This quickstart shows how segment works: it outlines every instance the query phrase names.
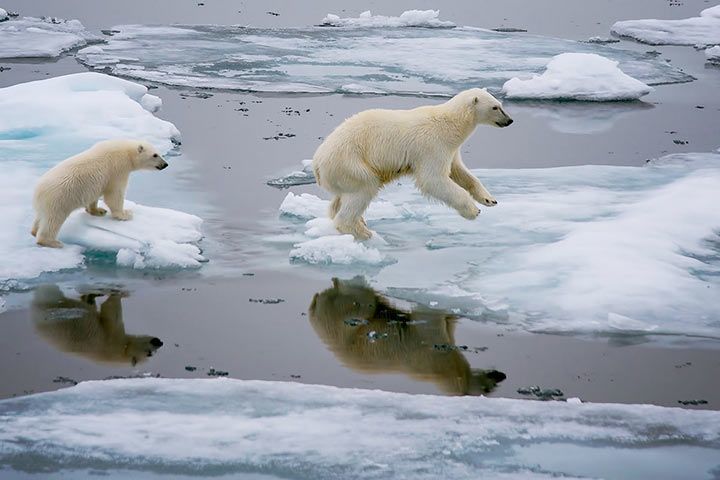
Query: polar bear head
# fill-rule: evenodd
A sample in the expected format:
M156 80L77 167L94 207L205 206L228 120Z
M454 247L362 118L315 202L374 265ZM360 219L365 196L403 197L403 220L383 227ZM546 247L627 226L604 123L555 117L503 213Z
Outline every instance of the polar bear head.
M146 169L151 170L155 169L160 170L165 168L169 165L160 154L149 142L143 141L138 141L136 148L136 155L133 160L134 166L136 170Z
M513 123L512 119L504 110L501 102L492 95L484 88L474 88L458 93L451 101L472 109L473 114L476 124L485 124L498 127L506 127Z

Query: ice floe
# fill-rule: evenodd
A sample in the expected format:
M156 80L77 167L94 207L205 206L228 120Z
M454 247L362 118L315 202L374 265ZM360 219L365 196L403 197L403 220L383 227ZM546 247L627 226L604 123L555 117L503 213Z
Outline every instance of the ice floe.
M403 12L399 17L378 15L372 15L371 11L364 11L357 18L347 17L343 17L333 14L328 14L321 22L321 26L346 27L361 27L382 28L405 27L449 28L455 27L454 22L439 20L439 10L410 10Z
M602 404L416 395L281 382L187 379L132 379L84 383L63 390L0 401L0 464L11 474L42 471L44 479L62 475L74 477L88 469L107 478L127 478L127 471L146 479L160 471L198 478L255 474L276 478L435 479L439 478L474 479L626 478L619 471L632 472L632 478L706 478L719 468L720 412L639 405Z
M387 187L369 209L365 220L387 244L373 246L384 258L379 271L367 279L374 287L393 296L427 304L432 303L477 318L513 324L532 331L627 333L720 337L718 322L720 277L720 209L714 208L720 201L720 154L714 153L669 155L642 167L590 166L508 170L499 169L474 171L499 201L498 207L484 209L476 221L470 223L445 206L429 203L409 181ZM313 258L312 248L318 246L318 257L331 260L322 241L324 230L315 228L313 216L325 221L327 202L309 194L289 194L283 204L280 224L296 233L277 237L273 247L280 256L302 244L305 258ZM357 273L352 265L346 266L348 275Z
M720 5L702 10L700 16L683 19L671 20L648 19L619 21L614 24L611 29L613 33L625 37L629 37L641 42L653 45L709 45L720 44Z
M617 62L625 73L649 85L689 81L693 78L653 55L596 44L518 33L499 32L471 27L441 28L393 27L414 16L402 15L380 27L359 26L356 19L344 19L351 27L332 28L326 27L272 29L214 25L181 25L169 26L121 25L113 27L106 44L92 46L79 51L76 58L90 67L109 70L119 76L176 86L275 92L435 95L450 96L469 87L484 86L497 93L509 78L542 72L551 58L562 53L596 53Z
M5 21L9 19L9 16L6 10L2 8L0 8L0 22Z
M0 24L0 58L23 58L56 57L69 50L86 45L87 43L100 41L100 37L86 30L79 20L65 20L52 17L37 18L31 17L8 19L7 13L3 10L0 14L0 20L5 19Z
M716 64L720 64L720 46L715 46L705 50L706 59L710 63Z
M595 101L613 101L636 100L654 90L644 83L626 74L618 67L618 63L596 54L578 53L565 53L555 57L547 64L545 72L540 75L533 75L530 79L512 78L505 83L502 90L507 98L524 99L549 99Z
M0 176L0 216L8 227L0 230L0 290L19 287L44 273L77 269L97 260L107 264L107 255L120 265L137 267L166 268L198 266L201 259L196 243L200 237L200 221L197 217L174 211L135 204L136 218L129 222L120 222L104 218L91 217L82 211L73 213L61 230L60 239L67 243L64 249L38 248L29 232L34 215L31 205L33 188L39 176L56 163L87 148L99 140L116 137L147 139L163 154L170 152L179 140L179 133L173 125L152 115L149 110L156 110L161 102L159 98L148 94L145 86L99 73L88 72L21 84L0 89L0 110L15 113L0 117L0 163L5 173ZM167 188L159 187L163 182L159 173L139 172L132 175L129 190L131 198L154 202L166 197Z

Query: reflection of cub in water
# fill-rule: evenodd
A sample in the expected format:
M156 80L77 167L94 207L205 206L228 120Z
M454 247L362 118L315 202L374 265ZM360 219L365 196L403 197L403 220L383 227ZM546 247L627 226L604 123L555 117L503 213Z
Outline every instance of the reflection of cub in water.
M476 395L487 393L493 390L497 383L505 379L505 375L500 371L471 369L467 360L458 350L441 347L454 344L455 317L438 311L419 308L409 312L405 312L390 305L389 301L357 279L346 281L333 279L333 287L315 295L309 309L310 322L319 336L345 365L362 372L402 372L414 378L433 382L444 391L451 394ZM376 332L374 342L368 335L372 330Z
M118 292L109 292L99 311L94 300L106 294L89 294L81 296L79 300L67 298L56 285L43 285L36 289L32 306L32 317L37 331L47 340L60 350L72 353L97 361L115 363L129 363L133 365L143 361L162 345L160 339L150 336L127 335L123 324L121 300L122 294Z

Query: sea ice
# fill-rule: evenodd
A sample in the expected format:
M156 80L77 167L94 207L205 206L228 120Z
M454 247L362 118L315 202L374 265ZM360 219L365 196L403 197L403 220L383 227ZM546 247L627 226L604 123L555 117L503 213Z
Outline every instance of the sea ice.
M653 45L709 45L720 44L720 5L702 10L699 17L674 20L666 20L650 19L621 21L614 23L611 29L613 33L625 37L629 37L641 42Z
M439 10L411 10L403 12L399 17L377 15L372 15L371 11L364 11L357 18L343 17L333 14L328 14L321 22L321 26L346 27L392 28L395 27L415 27L438 28L451 28L456 26L453 22L439 20Z
M612 101L635 100L651 92L653 89L644 83L627 75L618 68L618 63L596 54L580 53L565 53L552 58L541 75L533 75L530 79L512 78L503 85L503 92L507 98L522 99L547 99L598 101Z
M188 25L162 26L122 25L113 27L114 35L107 37L107 43L82 49L76 56L80 61L94 68L111 70L115 75L175 86L281 92L401 94L450 96L465 88L483 86L498 94L504 82L510 78L542 72L550 58L563 53L596 53L617 62L625 73L649 85L692 81L691 77L663 61L650 55L603 45L518 33L499 32L471 27L443 28L391 27L414 21L418 17L407 12L399 17L368 17L371 23L381 22L381 27L361 26L366 17L332 20L347 26L332 28L326 27L269 29L218 25Z
M365 220L387 244L374 246L386 260L367 281L385 294L421 303L437 302L441 308L458 308L463 315L504 323L511 323L531 331L624 333L720 337L718 318L720 299L715 293L720 286L720 209L712 207L720 202L720 153L670 154L643 167L589 166L533 169L498 169L474 171L499 201L498 207L483 209L477 220L469 223L448 207L428 202L409 181L387 187L369 208ZM325 220L327 202L309 194L287 194L278 230L296 232L270 244L276 255L284 255L300 242L305 244L304 256L312 258L311 247L322 245L323 230L315 227L313 216ZM355 276L361 268L349 264L340 270Z
M0 163L5 173L0 176L0 216L8 227L0 230L0 291L16 287L34 279L44 273L83 268L88 262L101 261L109 252L113 257L120 252L118 264L139 267L177 267L198 266L199 250L193 243L198 242L200 221L197 217L170 210L135 205L136 218L129 222L119 222L104 218L91 217L82 211L73 213L61 230L60 239L67 243L63 249L38 248L29 232L34 215L32 208L32 192L37 179L50 167L67 157L86 149L97 141L115 137L148 139L163 154L168 154L179 140L179 133L173 124L155 117L150 111L159 108L160 99L147 93L147 87L99 73L88 72L21 84L0 89L0 110L14 114L0 116ZM158 203L167 193L167 188L161 188L161 175L150 172L134 173L130 185L131 198Z
M13 19L8 19L7 13L3 9L0 13L0 20L7 20L0 23L0 58L23 58L56 57L69 50L86 45L87 43L101 41L98 36L87 31L79 20L66 20L49 17L38 18L28 17Z
M705 54L708 62L711 63L716 64L720 64L720 46L715 46L705 50Z
M6 10L2 8L0 8L0 22L5 21L9 19L9 16Z
M549 402L487 398L414 395L293 383L220 379L127 379L84 383L63 390L0 401L0 464L11 474L41 472L46 479L61 475L74 478L88 469L107 478L147 477L161 472L198 478L256 474L278 478L339 479L457 479L646 478L661 479L710 478L720 464L720 412L638 405Z

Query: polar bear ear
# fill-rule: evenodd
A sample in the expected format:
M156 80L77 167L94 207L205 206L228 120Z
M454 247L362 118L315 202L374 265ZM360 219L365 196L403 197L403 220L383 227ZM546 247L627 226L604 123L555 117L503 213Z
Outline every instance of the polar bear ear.
M142 153L144 151L144 147L141 143L139 146L138 144L138 153Z

